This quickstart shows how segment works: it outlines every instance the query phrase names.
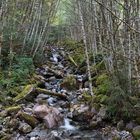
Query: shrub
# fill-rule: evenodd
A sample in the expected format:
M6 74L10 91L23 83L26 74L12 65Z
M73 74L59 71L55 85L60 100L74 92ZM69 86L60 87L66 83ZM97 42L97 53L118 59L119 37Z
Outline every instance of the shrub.
M129 95L120 88L120 86L115 86L113 87L112 87L111 91L112 91L108 99L107 105L108 107L108 113L109 117L116 116L114 117L121 118L125 118L126 120L131 117L133 117L133 111L132 113L133 107L130 101L129 100Z
M97 77L96 84L98 86L94 89L96 94L106 94L110 92L111 81L110 80L106 73L103 74Z
M5 94L4 97L7 94L13 94L14 91L14 93L17 92L13 90L15 90L15 87L19 87L20 89L20 86L27 84L29 81L30 83L30 77L34 72L34 67L32 59L28 57L24 56L16 57L15 56L12 67L9 72L9 69L7 69L3 71L2 72L0 76L0 87L1 91ZM10 71L10 76L9 74Z

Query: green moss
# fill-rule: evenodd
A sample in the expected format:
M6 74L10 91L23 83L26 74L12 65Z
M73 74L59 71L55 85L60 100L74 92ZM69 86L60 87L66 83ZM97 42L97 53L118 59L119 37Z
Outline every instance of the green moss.
M132 132L135 138L138 139L140 138L140 126L136 126L138 127L133 128L133 132Z
M108 102L109 98L108 96L104 95L103 95L100 100L100 103L105 104Z
M96 109L98 112L100 108L101 107L99 103L92 103L91 106L92 107Z
M102 72L106 70L105 68L105 64L103 60L99 63L91 65L91 68L90 66L91 73L94 73L98 71L98 72ZM105 73L104 76L106 75Z
M109 78L106 73L102 73L104 74L99 75L96 82L97 85L104 83L106 81L108 81L108 77Z
M17 106L15 106L9 107L5 109L8 113L17 112L21 109L21 106L19 105Z
M35 127L38 122L36 118L35 117L23 112L21 112L20 117L21 118L27 123L33 127Z
M90 102L92 99L91 100L91 95L88 94L90 93L83 93L83 99L86 101Z
M77 85L76 84L76 80L74 75L67 75L69 76L65 77L61 85L62 86L67 89L70 90L75 90Z
M17 102L25 98L26 98L27 94L28 95L33 91L34 87L33 85L27 85L23 90L23 91L16 96L13 100L13 101Z
M97 94L104 94L104 95L108 93L110 91L110 87L112 86L111 82L108 76L106 75L108 74L103 74L99 76L98 76L96 81L97 87L93 89L96 95Z

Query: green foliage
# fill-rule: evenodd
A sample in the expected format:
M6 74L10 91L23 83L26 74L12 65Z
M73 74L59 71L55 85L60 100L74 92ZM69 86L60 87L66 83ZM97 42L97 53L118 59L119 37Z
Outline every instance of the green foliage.
M75 90L76 89L76 85L77 85L75 77L72 75L67 75L69 76L65 77L61 85L63 87L69 90Z
M85 56L83 43L82 42L78 42L73 40L65 40L59 44L61 44L61 45L65 47L65 50L71 53L71 56L77 64L81 64L84 60Z
M16 82L24 82L24 80L28 79L28 77L32 74L34 70L34 66L33 63L32 58L24 57L17 57L15 61L17 62L13 65L11 74L12 76L13 81Z
M94 90L96 94L104 94L104 95L108 93L110 90L111 82L108 76L107 77L107 73L106 75L105 73L97 77L96 83L97 87L94 89L92 90Z
M4 70L0 75L0 89L1 89L3 94L5 94L4 96L8 94L8 95L11 94L9 95L13 94L16 95L19 90L20 86L24 85L29 82L30 77L34 72L34 67L32 59L25 56L16 57L14 58L12 67L9 71L9 69Z
M97 75L96 82L96 87L93 88L95 95L94 100L93 98L93 103L103 104L107 106L108 113L108 117L111 118L116 118L114 119L120 118L118 119L123 118L121 119L125 118L126 120L132 118L130 117L135 117L136 114L134 112L134 104L135 104L139 101L135 96L135 98L131 96L130 95L124 87L123 89L121 84L120 86L120 81L115 77L108 76L106 73L103 73L98 76ZM125 82L125 78L124 77L120 78L123 79Z
M121 87L116 85L115 87L115 85L111 87L111 92L109 97L108 100L107 104L108 108L108 114L110 117L114 116L118 118L118 117L121 118L125 118L127 120L129 118L134 117L133 114L134 116L133 111L133 107L129 99L129 94L124 91Z

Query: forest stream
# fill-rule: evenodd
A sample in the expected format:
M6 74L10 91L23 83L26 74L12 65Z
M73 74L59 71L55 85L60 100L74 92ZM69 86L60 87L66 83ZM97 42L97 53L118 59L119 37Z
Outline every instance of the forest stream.
M27 85L23 90L23 92L16 97L14 99L17 105L15 106L13 105L5 110L2 109L2 105L0 112L2 117L4 118L0 126L0 136L4 136L2 140L120 140L134 140L132 134L125 130L119 130L115 127L106 121L106 108L102 107L97 112L95 108L89 107L88 103L82 101L82 97L85 92L89 90L87 85L81 86L84 79L87 75L82 75L70 66L67 59L67 55L63 49L64 48L49 47L50 55L46 54L47 65L36 68L36 75L35 75L37 83L36 87L34 89L34 85ZM76 83L77 88L71 86L72 90L69 89L69 84L67 79L73 80L72 86ZM121 127L121 121L120 124Z

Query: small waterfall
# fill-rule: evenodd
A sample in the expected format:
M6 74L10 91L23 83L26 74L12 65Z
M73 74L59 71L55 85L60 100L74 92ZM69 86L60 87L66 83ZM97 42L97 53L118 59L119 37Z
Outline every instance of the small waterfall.
M57 54L53 54L53 58L54 62L58 63L58 57L57 59L58 55Z
M67 130L74 130L78 129L70 124L70 120L66 118L64 120L64 125L59 128L63 128Z

